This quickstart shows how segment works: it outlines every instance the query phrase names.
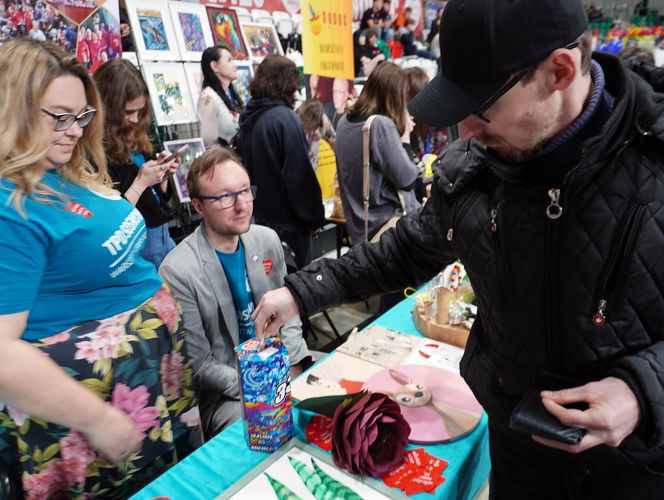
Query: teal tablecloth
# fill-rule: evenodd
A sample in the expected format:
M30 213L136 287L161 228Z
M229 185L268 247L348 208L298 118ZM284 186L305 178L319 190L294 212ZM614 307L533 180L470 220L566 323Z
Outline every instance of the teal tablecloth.
M202 447L133 496L131 500L148 500L155 497L166 496L174 500L213 499L267 457L267 453L250 451L245 441L242 421L237 421ZM485 413L475 431L462 439L447 444L433 445L424 447L430 454L445 459L449 464L443 474L445 482L437 488L435 495L421 494L411 496L414 500L436 498L448 500L472 500L489 476L490 466L487 417ZM413 299L406 299L376 320L374 324L419 336L414 326L411 315ZM299 424L305 423L308 417L295 410L295 422ZM305 442L302 428L298 425L298 437ZM409 448L416 448L422 445L409 445Z

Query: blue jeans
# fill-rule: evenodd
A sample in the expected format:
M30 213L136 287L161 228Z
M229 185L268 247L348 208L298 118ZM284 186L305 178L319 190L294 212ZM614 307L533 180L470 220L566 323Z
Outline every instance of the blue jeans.
M152 262L157 269L167 254L176 246L169 234L167 222L159 226L151 228L147 226L146 230L147 236L144 249L141 253L142 257L151 262Z

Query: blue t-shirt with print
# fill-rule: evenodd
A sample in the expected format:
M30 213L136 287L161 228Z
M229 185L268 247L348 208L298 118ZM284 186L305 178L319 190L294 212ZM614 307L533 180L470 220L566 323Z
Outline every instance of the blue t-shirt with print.
M253 297L247 276L244 249L242 242L240 240L237 250L232 253L224 253L216 251L218 257L226 276L230 289L236 311L239 329L239 333L240 343L247 341L255 336L255 330L254 323L251 317L254 310L254 304Z
M99 194L65 180L55 171L47 171L42 182L64 196L64 201L59 199L51 203L41 202L31 197L24 197L24 217L19 213L10 197L15 186L10 180L0 178L0 256L0 315L29 310L27 326L22 338L29 340L44 338L91 320L98 320L135 308L153 295L163 283L154 266L139 256L146 238L145 223L139 212L128 201L116 194Z

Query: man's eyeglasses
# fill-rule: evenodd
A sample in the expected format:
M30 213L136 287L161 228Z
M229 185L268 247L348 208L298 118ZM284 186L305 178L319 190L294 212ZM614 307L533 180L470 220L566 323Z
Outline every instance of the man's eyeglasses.
M485 112L518 83L531 71L532 67L528 67L517 72L476 110L472 113L486 123L491 123L491 120L484 115ZM570 50L577 47L580 42L576 40L563 48Z
M42 108L41 111L54 119L55 131L59 132L68 130L76 122L80 128L83 128L89 124L96 113L96 109L90 106L89 106L81 113L77 115L69 113L55 113L46 109Z
M255 185L235 192L231 192L216 196L200 195L197 197L201 200L211 200L213 204L219 208L228 209L234 207L238 199L245 201L253 201L256 194L257 188Z

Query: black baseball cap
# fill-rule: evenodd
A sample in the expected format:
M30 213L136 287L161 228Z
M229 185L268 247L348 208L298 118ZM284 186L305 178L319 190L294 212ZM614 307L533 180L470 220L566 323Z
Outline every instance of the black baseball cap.
M568 46L580 37L586 29L588 22L581 0L450 0L444 10L440 24L439 39L441 55L441 72L409 103L408 108L416 120L441 129L456 124L474 112L505 84L513 73L525 69L547 57L554 50Z

